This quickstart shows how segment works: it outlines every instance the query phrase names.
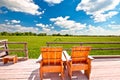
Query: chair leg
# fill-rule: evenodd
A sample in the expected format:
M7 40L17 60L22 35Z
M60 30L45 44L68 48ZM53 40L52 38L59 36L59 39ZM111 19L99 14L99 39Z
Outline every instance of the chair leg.
M89 80L90 78L90 69L86 70L85 69L85 74Z
M43 78L43 73L41 69L41 67L39 71L40 75L40 80L44 79Z
M4 64L8 63L8 59L7 58L3 58L3 62Z
M72 80L72 71L68 63L67 65L67 69L68 75L70 78L70 80Z
M62 80L64 80L64 66L61 66L61 76Z
M66 62L63 62L64 69L66 70Z
M64 74L65 73L61 72L61 76L62 80L64 80Z
M70 78L70 80L72 80L72 70L71 72L69 69L68 74Z
M13 63L17 63L18 60L16 55L13 59Z

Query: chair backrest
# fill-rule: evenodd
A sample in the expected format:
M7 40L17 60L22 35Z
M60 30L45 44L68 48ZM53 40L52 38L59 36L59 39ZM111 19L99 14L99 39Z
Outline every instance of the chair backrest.
M43 47L41 48L42 58L43 64L48 65L53 64L57 65L55 64L60 64L60 62L62 58L62 49L63 51L62 47Z
M72 63L86 63L89 53L91 49L91 47L87 46L74 46L76 47L72 47L72 54L71 52Z

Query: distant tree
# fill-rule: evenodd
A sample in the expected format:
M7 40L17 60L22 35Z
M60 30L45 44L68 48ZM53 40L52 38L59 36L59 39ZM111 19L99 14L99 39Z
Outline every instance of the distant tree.
M20 33L19 32L15 32L14 35L19 36L20 36Z
M46 36L48 34L44 33L39 33L38 36Z
M24 36L29 36L29 33L27 32L23 33L26 35Z
M69 34L65 34L64 36L69 36Z
M52 36L63 36L59 33L57 34L52 34Z
M3 36L7 36L9 34L6 32L1 32L2 37Z
M61 36L60 32L59 34L58 32L57 36Z

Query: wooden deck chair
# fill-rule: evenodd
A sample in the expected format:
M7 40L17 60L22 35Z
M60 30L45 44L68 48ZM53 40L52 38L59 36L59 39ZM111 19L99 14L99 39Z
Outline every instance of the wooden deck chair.
M41 50L42 55L42 59L40 63L40 76L41 80L43 79L43 73L50 72L60 72L61 74L62 79L63 79L64 73L63 69L64 69L63 65L62 56L62 50L64 50L60 47L42 47Z
M88 58L88 55L91 49L91 47L83 46L75 46L77 47L73 47L72 50L71 55L71 59L66 61L68 62L67 63L68 73L70 77L71 80L72 78L72 72L75 71L84 70L84 74L88 77L88 80L90 78L91 66L91 60L92 59Z

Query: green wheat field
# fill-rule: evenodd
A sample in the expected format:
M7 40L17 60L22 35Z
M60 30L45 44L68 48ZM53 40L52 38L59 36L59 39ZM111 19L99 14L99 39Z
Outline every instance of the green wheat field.
M90 36L84 36L86 37L80 36L0 36L0 40L4 39L8 39L9 42L27 42L27 43L29 58L38 58L40 54L40 49L42 46L46 46L46 42L120 42L120 37L112 36L113 37L108 37L104 36L106 37L102 36L104 37L98 36L100 37L94 36L96 37ZM120 55L120 50L93 50L95 51L91 51L90 54L91 55ZM84 46L90 46L96 48L106 48L110 47L113 48L115 47L120 48L120 44L98 44L100 45L96 44L88 44ZM62 45L58 44L56 45L51 45L54 46L62 46L64 48L71 48L73 46L78 46L75 44L73 45L69 44L67 45L63 44L65 45L61 44ZM19 45L11 44L13 45L8 45L10 49L11 48L19 48L19 47L23 48L23 45ZM17 54L19 56L24 56L24 53L22 52L10 52L10 54ZM69 52L68 52L69 54L71 53Z

